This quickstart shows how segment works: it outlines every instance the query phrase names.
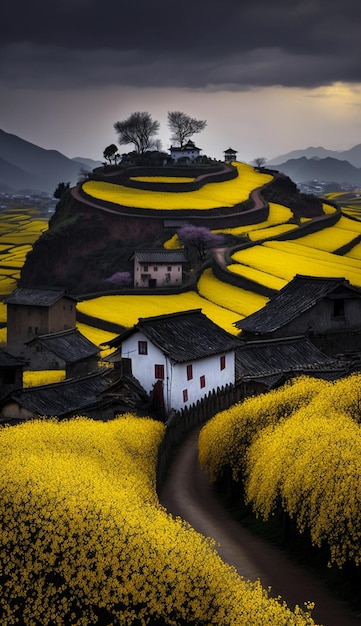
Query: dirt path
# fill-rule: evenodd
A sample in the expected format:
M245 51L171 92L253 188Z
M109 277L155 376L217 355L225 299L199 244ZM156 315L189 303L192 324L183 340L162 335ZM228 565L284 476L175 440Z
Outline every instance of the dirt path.
M197 457L197 431L190 436L180 449L174 461L161 494L161 503L174 515L178 515L189 522L197 531L216 540L220 545L218 551L223 560L234 566L241 575L250 580L259 578L264 588L272 587L272 595L280 595L291 609L297 604L302 607L305 601L312 599L316 604L313 614L315 622L324 626L361 626L361 619L357 619L345 605L334 598L321 582L301 567L290 561L283 553L235 522L223 508L214 495L210 487L206 473L199 469Z

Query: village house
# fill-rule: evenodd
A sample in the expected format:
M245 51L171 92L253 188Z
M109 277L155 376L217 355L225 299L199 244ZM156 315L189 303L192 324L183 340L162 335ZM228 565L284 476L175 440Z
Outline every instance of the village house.
M171 146L170 149L170 154L173 161L178 162L181 158L183 162L184 161L188 161L192 162L196 160L200 156L201 150L200 148L196 147L193 141L189 140L185 145L181 147L177 147Z
M132 256L134 263L134 288L145 288L168 287L181 286L183 275L183 267L187 260L183 252L176 250L152 250L135 250Z
M333 380L350 374L351 363L347 361L336 359L323 353L305 336L289 337L274 339L243 342L236 350L235 364L236 376L236 385L242 388L243 397L260 393L265 393L283 384L288 380L297 376L305 375L328 380Z
M36 336L76 328L76 299L66 294L63 289L43 288L26 288L18 287L3 301L7 306L7 348L11 354L23 357L26 343Z
M108 420L127 412L134 412L140 415L146 415L148 396L134 377L127 375L121 375L116 371L110 368L105 368L84 376L55 383L21 389L10 390L5 397L0 398L0 423L13 424L44 416L63 419L78 415L82 415L93 419Z
M42 335L38 335L25 344L24 355L27 364L27 368L31 370L65 370L67 378L85 375L98 369L99 355L99 348L80 333L78 329L71 329Z
M239 344L239 340L219 327L205 316L200 309L139 319L137 324L109 342L109 346L114 347L121 352L121 357L131 361L132 373L148 394L152 394L160 414L169 415L172 410L180 410L198 401L214 390L235 383L235 349Z
M236 327L242 331L240 338L243 342L258 339L268 339L302 335L307 337L326 354L333 355L344 353L361 351L361 291L354 287L344 278L328 278L298 275L271 298L263 308L235 323Z

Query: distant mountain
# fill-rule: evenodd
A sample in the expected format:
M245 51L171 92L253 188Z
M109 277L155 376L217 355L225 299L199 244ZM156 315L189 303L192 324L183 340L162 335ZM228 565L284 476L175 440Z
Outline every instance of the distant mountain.
M92 170L103 165L103 162L101 161L94 160L89 158L79 157L76 157L72 158L72 161L80 163L82 166L86 166L88 169Z
M26 141L15 135L0 130L0 188L12 192L19 193L20 191L33 192L43 191L52 194L59 182L69 182L74 185L80 177L82 169L94 169L85 163L86 159L81 161L70 159L56 150L47 150Z
M288 176L297 183L313 180L357 184L361 186L361 168L356 168L347 161L328 157L323 159L315 157L309 159L305 157L291 159L276 165L278 170Z
M275 166L283 163L291 159L298 159L304 157L308 159L316 158L323 159L330 157L341 161L346 160L352 165L357 168L361 168L361 143L346 151L328 150L322 147L309 147L305 149L297 150L292 151L273 158L267 161L267 165L271 165Z

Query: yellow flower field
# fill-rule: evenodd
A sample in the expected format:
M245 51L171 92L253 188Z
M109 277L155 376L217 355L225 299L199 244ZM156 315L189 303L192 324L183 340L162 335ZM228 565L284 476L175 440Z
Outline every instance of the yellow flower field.
M200 308L207 317L231 334L237 335L239 331L232 325L241 317L226 308L226 302L224 308L206 300L194 292L187 292L182 294L159 296L152 295L146 296L136 295L124 296L120 295L104 296L77 303L77 309L81 312L94 318L94 323L96 327L96 318L102 319L129 328L136 324L140 317L147 317Z
M218 280L214 275L211 269L207 269L202 274L197 286L199 292L201 296L209 301L233 311L239 315L239 319L243 318L260 309L267 303L268 298L260 295Z
M278 277L268 272L237 262L238 263L232 264L227 266L227 270L240 275L259 284L272 289L279 290L287 284L288 280Z
M26 213L22 213L20 209L11 209L1 212L0 233L0 297L8 295L15 288L20 275L20 271L25 261L27 253L32 249L32 245L38 238L48 227L48 220L39 218L36 209L29 209Z
M66 375L65 370L42 370L38 371L24 370L23 375L23 384L24 388L32 387L41 385L45 385L55 383L64 380Z
M254 188L259 187L272 180L272 176L256 172L252 166L242 163L235 163L239 175L234 179L223 182L205 184L201 189L190 192L151 192L141 189L135 189L110 183L95 181L86 181L82 186L85 193L94 198L133 208L143 208L167 210L184 210L191 209L204 210L225 207L231 207L247 199Z
M302 265L304 256L307 259L313 259L317 261L321 260L330 263L340 263L351 268L360 269L360 265L356 259L349 258L348 255L334 255L333 253L320 250L302 244L304 238L295 240L278 242L276 241L270 241L263 244L266 247L286 252L298 256Z
M283 242L269 242L262 245L259 245L236 252L232 257L237 263L244 264L267 273L271 271L274 276L290 281L297 274L303 274L311 276L343 277L349 280L352 285L361 287L361 270L343 263L343 257L334 255L335 262L329 262L322 259L316 260L304 258L301 264L298 256L282 250L282 246ZM278 243L279 248L275 249Z
M166 428L160 422L128 414L106 423L81 417L60 422L53 420L37 420L0 430L0 490L0 560L2 588L0 602L3 624L29 626L36 624L84 626L97 623L151 625L159 621L174 626L185 624L235 626L258 626L265 623L274 626L315 626L312 618L298 607L292 611L278 598L271 598L258 581L251 583L239 576L234 568L225 564L214 550L214 541L194 531L189 524L168 514L159 504L155 489L155 469L158 448Z
M314 233L306 235L302 238L302 245L329 252L333 252L339 248L351 242L357 235L361 234L361 223L350 220L345 217L341 217L337 224Z

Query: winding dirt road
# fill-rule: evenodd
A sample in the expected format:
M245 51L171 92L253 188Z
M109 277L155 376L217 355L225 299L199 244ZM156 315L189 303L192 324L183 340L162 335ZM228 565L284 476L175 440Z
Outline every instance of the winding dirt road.
M199 532L215 539L220 546L217 550L224 561L234 566L243 577L252 581L259 578L264 588L271 587L273 596L280 595L292 610L296 604L302 607L304 602L310 600L315 602L316 606L312 613L316 623L325 626L361 626L361 621L341 602L335 599L319 580L300 566L290 561L285 555L262 539L241 526L226 512L213 493L206 473L200 470L197 457L197 445L198 431L195 431L180 448L173 462L166 482L162 490L160 500L170 513L186 520Z

